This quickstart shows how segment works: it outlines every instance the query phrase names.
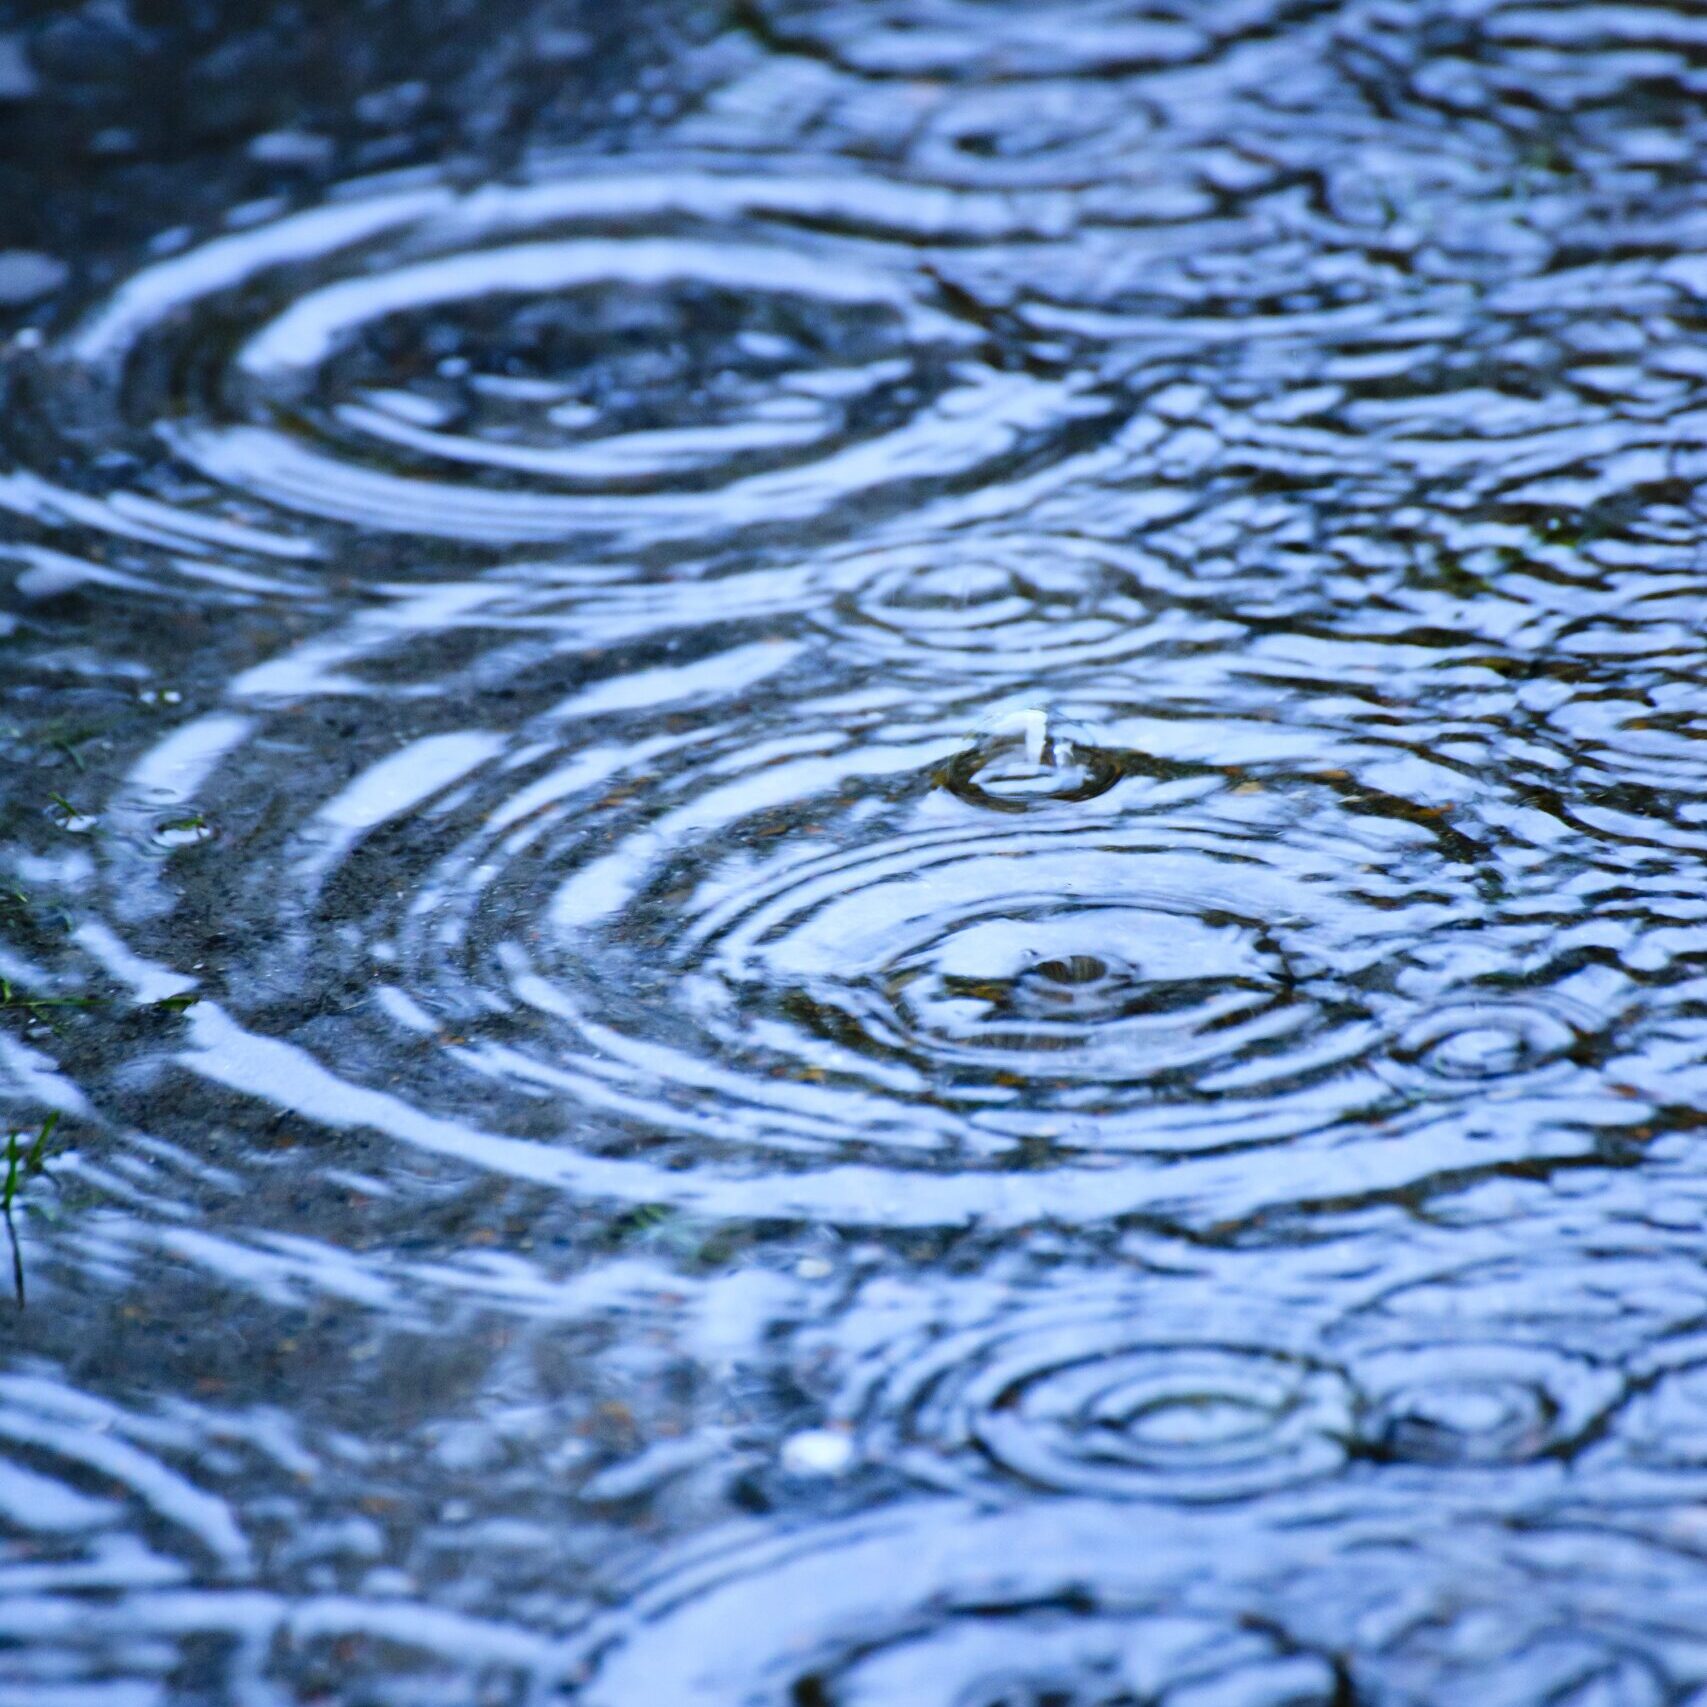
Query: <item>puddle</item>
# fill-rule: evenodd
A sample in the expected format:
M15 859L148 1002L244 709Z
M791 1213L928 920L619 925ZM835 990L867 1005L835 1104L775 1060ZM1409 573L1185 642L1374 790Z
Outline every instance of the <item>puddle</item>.
M560 0L213 22L190 6L23 8L0 35L0 653L0 1181L27 1295L0 1348L0 1704L1035 1706L1685 1703L1707 1690L1701 1598L1707 1097L1702 325L1707 31L1684 7L1373 0L758 0L593 14Z

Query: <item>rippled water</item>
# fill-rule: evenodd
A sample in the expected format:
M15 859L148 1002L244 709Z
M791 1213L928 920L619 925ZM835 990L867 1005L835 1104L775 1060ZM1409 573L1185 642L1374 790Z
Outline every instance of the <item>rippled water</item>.
M0 248L1 1098L21 1278L0 1358L0 1705L809 1707L1684 1707L1707 1698L1707 1176L1695 1157L1707 1094L1707 700L1703 700L1707 25L1686 5L1402 0L778 0L594 14L523 0L366 17L93 5L0 13L1 196L16 218Z

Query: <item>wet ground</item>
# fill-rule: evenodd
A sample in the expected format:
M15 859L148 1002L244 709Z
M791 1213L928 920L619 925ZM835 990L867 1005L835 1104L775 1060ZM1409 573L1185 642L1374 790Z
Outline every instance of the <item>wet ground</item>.
M0 1707L1352 1707L1654 1707L1707 1700L1707 671L1703 659L1707 340L1707 22L1693 5L1437 0L756 0L730 6L203 4L0 5L0 1130L23 1302L0 1321Z

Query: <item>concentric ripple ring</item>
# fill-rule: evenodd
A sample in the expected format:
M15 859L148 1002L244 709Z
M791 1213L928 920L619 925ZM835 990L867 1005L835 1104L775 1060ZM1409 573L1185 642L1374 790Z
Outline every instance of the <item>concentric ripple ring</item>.
M158 440L232 505L306 520L497 547L586 536L654 541L814 519L853 501L865 506L997 477L1011 457L1033 466L1069 425L1103 409L1075 382L988 358L986 329L959 314L928 268L929 246L1046 238L1061 212L994 192L933 192L836 173L783 177L685 167L586 170L463 194L446 185L352 185L322 206L207 242L137 274L47 356L89 423L108 410L126 432Z

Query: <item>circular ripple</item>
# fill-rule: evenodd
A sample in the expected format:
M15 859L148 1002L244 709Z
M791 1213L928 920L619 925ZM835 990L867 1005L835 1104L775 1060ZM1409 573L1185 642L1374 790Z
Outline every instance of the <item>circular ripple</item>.
M1119 782L1125 770L1121 754L1099 745L1087 729L1050 717L1042 708L1003 715L992 719L937 771L942 785L965 802L998 812L1018 813L1055 802L1085 802L1103 796ZM1096 982L1102 974L1063 978L1069 984Z
M1268 884L1275 874L1242 847L1180 827L1140 831L916 832L808 860L788 859L699 914L681 941L681 999L721 1059L753 1058L754 1040L766 1042L776 1071L855 1078L920 1101L915 1140L998 1157L1014 1140L1063 1138L1107 1151L1189 1147L1225 1138L1241 1095L1284 1092L1309 1059L1336 1055L1332 1032L1354 1059L1362 1039L1356 1019L1336 1020L1333 998L1314 986ZM577 882L559 895L564 922L584 923ZM904 1145L907 1120L897 1105L882 1118Z
M1032 80L1016 87L975 87L948 94L929 114L909 152L909 164L932 181L968 185L1078 188L1132 173L1139 160L1152 169L1159 164L1152 141L1159 119L1128 86L1080 80Z
M596 1707L653 1698L691 1707L740 1701L752 1707L877 1707L881 1702L939 1707L1118 1707L1138 1701L1169 1707L1204 1707L1219 1701L1334 1707L1353 1698L1343 1666L1260 1618L1192 1604L1191 1590L1157 1581L1179 1564L1170 1538L1151 1537L1140 1550L1101 1513L1057 1506L1055 1516L992 1518L953 1504L823 1528L806 1536L713 1551L674 1562L573 1645L584 1685L574 1699Z
M1552 1000L1492 997L1447 1003L1409 1024L1394 1043L1392 1053L1399 1065L1415 1070L1420 1079L1436 1081L1442 1089L1453 1091L1534 1077L1557 1065L1569 1065L1596 1041L1597 1028L1590 1016L1576 1014Z
M1384 1461L1452 1467L1510 1466L1569 1455L1589 1437L1620 1399L1623 1385L1617 1374L1584 1358L1518 1343L1422 1343L1393 1347L1352 1360L1351 1371L1369 1406L1361 1431L1368 1455Z
M807 648L766 638L712 652L593 650L574 616L561 654L504 594L484 621L431 641L394 609L355 622L343 648L318 641L252 675L229 709L187 725L140 765L102 843L112 909L136 955L218 969L185 1019L196 1069L322 1120L380 1126L409 1142L623 1195L902 1220L1107 1215L1118 1201L1209 1213L1334 1189L1366 1116L1394 1101L1380 1073L1398 975L1435 928L1477 905L1473 873L1428 835L1342 811L1335 782L1238 787L1215 767L1141 768L1117 747L1080 746L1068 723L1032 713L965 764L968 706L881 682L823 695L821 659ZM196 819L223 832L175 861L130 857L161 821ZM173 901L192 863L226 900L216 916ZM1369 1159L1397 1179L1424 1162L1390 1129ZM1438 1136L1415 1135L1433 1172L1443 1165Z
M1260 1347L1203 1343L1176 1337L1148 1319L1144 1299L1134 1296L1118 1308L1035 1309L989 1327L933 1342L920 1355L861 1395L857 1412L867 1455L931 1481L958 1487L988 1479L992 1470L1031 1487L1105 1497L1203 1501L1236 1500L1333 1472L1341 1465L1353 1427L1353 1391L1339 1371L1300 1356Z
M1090 4L1025 5L1010 0L836 0L759 0L758 9L767 33L783 45L833 59L849 69L876 76L1028 79L1158 70L1203 59L1239 36L1269 32L1317 8L1274 0L1221 0L1206 6L1147 4L1140 0L1091 0Z
M1102 667L1205 635L1207 626L1164 601L1190 587L1141 552L1067 535L954 535L913 544L862 550L832 560L827 576L833 599L821 617L840 643L884 662L953 676L1000 676L1040 680L1077 667Z
M1038 235L1023 212L996 195L957 196L850 178L752 177L680 167L659 174L592 169L570 178L460 194L445 186L356 188L326 205L209 242L137 275L46 358L59 405L76 398L75 434L133 445L140 461L164 438L180 463L149 476L181 508L190 473L212 483L206 502L492 546L596 533L665 539L811 519L857 499L862 509L962 480L997 481L1013 458L1032 468L1060 431L1086 413L1072 383L987 365L987 330L959 316L922 260L920 246Z
M1132 1512L1097 1501L1045 1501L995 1515L944 1499L781 1536L718 1537L669 1557L567 1645L571 1698L598 1707L651 1698L695 1704L951 1707L1345 1707L1364 1702L1413 1707L1453 1700L1649 1707L1676 1700L1699 1670L1697 1558L1596 1527L1505 1522L1457 1511L1420 1521L1414 1503L1384 1509L1378 1491L1361 1497L1355 1545L1324 1548L1321 1515L1302 1505L1266 1526L1244 1511Z
M912 1064L965 1106L1011 1100L1007 1093L1027 1087L1051 1107L1113 1113L1127 1093L1149 1100L1206 1085L1215 1072L1319 1017L1262 919L1225 910L1185 889L1145 891L1144 877L1171 866L1169 849L1141 842L1103 857L1042 842L1004 838L938 848L902 846L864 870L839 869L823 888L789 889L735 917L713 920L692 989L725 1046L733 1049L756 1022L792 1015L829 1047L847 1046ZM918 893L921 882L945 890L946 908Z
M1707 1277L1693 1252L1601 1245L1568 1218L1492 1230L1496 1244L1517 1248L1454 1265L1390 1288L1344 1319L1325 1340L1360 1392L1362 1452L1376 1460L1449 1468L1504 1468L1574 1457L1598 1439L1626 1399L1628 1359L1679 1322L1696 1319L1707 1305Z
M1624 1245L1604 1237L1597 1223L1557 1215L1488 1228L1475 1242L1494 1244L1494 1253L1465 1258L1457 1250L1465 1238L1437 1241L1432 1262L1417 1277L1391 1287L1346 1319L1332 1341L1344 1357L1346 1347L1360 1347L1374 1354L1392 1346L1436 1346L1444 1369L1451 1370L1453 1346L1513 1347L1514 1367L1538 1351L1611 1365L1630 1358L1682 1326L1707 1317L1707 1275L1698 1248L1683 1237L1659 1235Z

